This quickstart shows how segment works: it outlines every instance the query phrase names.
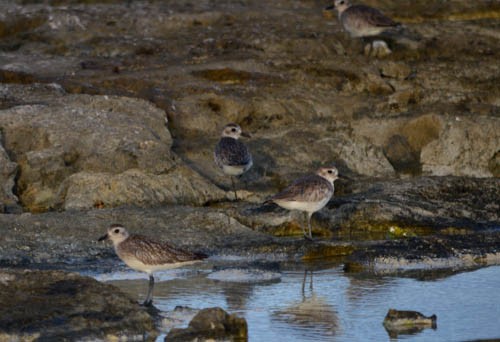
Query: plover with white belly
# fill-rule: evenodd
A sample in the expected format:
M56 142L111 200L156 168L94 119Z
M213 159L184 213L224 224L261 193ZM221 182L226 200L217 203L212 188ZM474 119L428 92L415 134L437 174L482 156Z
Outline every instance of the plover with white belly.
M239 140L240 136L247 137L251 137L246 133L242 132L240 126L231 122L225 126L222 132L221 137L215 148L214 159L217 166L221 169L223 173L230 176L236 201L237 199L237 195L234 182L233 177L238 177L247 171L252 167L253 163L252 157L246 145Z
M326 7L326 10L337 9L339 20L344 29L354 38L376 36L387 30L401 25L385 15L382 12L375 8L364 5L352 5L349 0L335 0L333 5Z
M126 265L135 270L144 272L149 275L149 286L148 293L143 305L148 306L152 304L154 281L153 273L160 270L170 269L192 264L198 262L207 257L206 255L191 252L174 247L168 243L159 241L142 235L134 234L129 234L125 228L119 224L112 224L105 235L99 238L99 242L108 239L112 241L116 253L119 257Z
M334 191L334 182L338 177L338 170L334 167L323 167L318 169L315 174L303 177L296 180L289 186L279 193L268 199L265 203L273 202L284 209L304 211L307 216L308 232L307 236L304 226L302 228L304 237L308 239L312 239L311 224L311 218L313 214L323 208L329 201L333 195Z

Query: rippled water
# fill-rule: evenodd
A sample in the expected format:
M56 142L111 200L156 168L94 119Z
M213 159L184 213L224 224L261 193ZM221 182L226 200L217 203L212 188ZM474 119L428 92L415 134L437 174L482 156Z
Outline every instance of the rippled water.
M426 315L437 314L437 329L427 329L412 335L399 335L398 339L417 341L457 341L492 338L500 338L500 265L448 276L432 274L431 280L420 280L408 278L352 275L344 273L340 264L305 265L301 264L282 264L269 271L259 271L253 279L244 272L241 282L234 275L224 280L224 273L213 275L212 265L205 264L202 269L193 268L179 269L161 273L155 288L155 305L161 310L168 311L179 305L194 308L203 308L217 306L245 317L248 323L250 341L282 340L285 336L288 341L337 341L388 340L389 336L382 323L389 308L419 311ZM147 288L146 276L130 272L98 275L99 280L109 281L143 301ZM307 278L303 281L307 269Z

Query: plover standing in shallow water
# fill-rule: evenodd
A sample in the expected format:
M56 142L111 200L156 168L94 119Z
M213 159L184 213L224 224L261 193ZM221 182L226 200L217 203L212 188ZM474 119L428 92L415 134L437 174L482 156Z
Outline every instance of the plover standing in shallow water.
M237 200L237 196L233 176L238 177L247 171L252 167L253 163L252 157L248 149L245 144L238 140L240 136L249 137L249 135L243 132L238 124L230 123L225 126L222 132L221 137L215 148L214 159L217 166L221 169L223 173L230 176L235 197Z
M334 5L326 7L326 10L337 9L339 20L344 29L354 38L363 37L376 36L389 29L400 26L401 25L390 18L386 16L379 10L365 5L351 5L349 0L335 0Z
M125 228L119 224L113 224L108 229L107 234L99 238L99 242L110 238L112 242L116 253L123 262L132 269L144 272L149 275L149 287L147 296L143 305L148 306L152 304L154 281L153 273L156 271L180 267L198 262L207 257L206 255L193 253L174 247L167 243L151 239L145 236L134 234L129 234Z
M323 208L329 201L333 195L334 191L334 182L338 177L338 170L334 167L323 167L317 170L316 174L303 177L296 180L289 186L279 193L267 200L266 203L273 202L286 209L303 211L307 214L308 233L306 236L305 228L302 226L304 238L312 239L311 224L311 218L313 214Z

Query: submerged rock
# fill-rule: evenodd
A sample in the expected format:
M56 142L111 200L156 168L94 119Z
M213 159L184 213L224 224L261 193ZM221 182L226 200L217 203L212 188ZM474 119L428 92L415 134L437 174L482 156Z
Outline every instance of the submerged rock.
M172 329L164 340L167 341L194 341L210 339L219 340L242 340L244 341L248 339L248 329L246 320L233 314L229 314L221 308L208 308L202 310L192 319L187 328L183 329Z
M394 309L390 309L384 319L383 324L388 333L391 338L397 338L398 335L411 335L416 334L426 328L437 329L437 316L433 315L428 317L416 311L403 311Z
M153 318L141 307L137 303L113 286L100 283L93 279L75 274L58 271L26 271L1 269L0 274L0 329L0 337L9 340L52 340L109 339L113 338L154 336L156 332Z
M252 283L275 282L281 280L281 274L273 271L254 268L228 268L226 269L216 270L208 275L206 278L225 282L242 283Z

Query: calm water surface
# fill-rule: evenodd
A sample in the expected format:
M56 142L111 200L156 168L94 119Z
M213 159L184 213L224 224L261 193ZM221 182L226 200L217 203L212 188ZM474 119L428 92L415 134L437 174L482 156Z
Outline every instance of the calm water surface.
M352 275L344 273L338 264L320 265L285 264L269 272L266 280L250 283L211 279L214 273L211 265L204 265L202 269L188 268L169 271L160 274L155 289L155 305L161 310L169 311L178 306L201 308L217 306L245 317L248 323L250 341L279 341L286 337L287 342L298 341L382 341L391 339L381 323L389 308L419 311L426 315L437 314L437 330L427 329L412 335L399 335L398 340L425 341L460 341L476 339L500 338L500 265L430 280L420 280L408 278ZM98 275L98 280L109 281L140 300L144 299L147 288L146 276L132 272ZM306 269L307 275L304 283Z

